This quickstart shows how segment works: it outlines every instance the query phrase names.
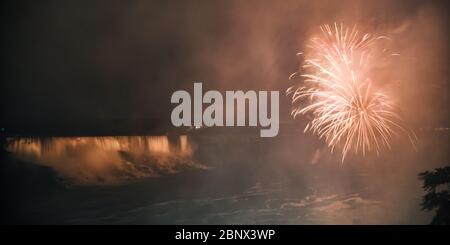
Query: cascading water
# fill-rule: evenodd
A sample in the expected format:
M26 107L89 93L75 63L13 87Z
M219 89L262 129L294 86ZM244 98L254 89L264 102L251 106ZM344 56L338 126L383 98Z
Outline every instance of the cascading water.
M35 163L53 168L57 174L73 183L84 185L89 184L112 184L132 179L151 177L174 173L189 168L206 168L192 160L193 147L186 134L173 139L166 136L133 136L101 137L60 137L38 138L8 138L6 148L15 157L23 161Z

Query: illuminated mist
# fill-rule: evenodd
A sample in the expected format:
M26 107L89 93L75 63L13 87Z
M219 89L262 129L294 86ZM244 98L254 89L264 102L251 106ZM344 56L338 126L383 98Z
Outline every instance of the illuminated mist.
M182 135L170 143L168 136L128 136L106 137L64 137L42 138L27 138L9 139L7 149L13 153L18 158L51 167L61 176L77 184L111 184L147 177L154 177L162 175L176 173L185 168L203 168L205 167L191 160L193 148L186 135Z

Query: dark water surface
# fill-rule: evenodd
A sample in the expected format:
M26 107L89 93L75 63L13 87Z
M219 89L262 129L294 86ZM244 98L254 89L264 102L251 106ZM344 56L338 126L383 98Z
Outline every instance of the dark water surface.
M423 193L417 176L419 172L444 164L448 156L444 148L449 136L436 133L430 136L423 136L416 150L406 148L396 148L379 156L351 156L343 164L338 153L333 154L320 142L309 136L301 134L295 137L286 134L270 139L262 139L254 135L235 137L231 134L211 134L207 132L173 137L161 136L8 138L7 152L2 155L3 220L9 223L68 224L420 224L429 222L433 214L420 211L420 204Z

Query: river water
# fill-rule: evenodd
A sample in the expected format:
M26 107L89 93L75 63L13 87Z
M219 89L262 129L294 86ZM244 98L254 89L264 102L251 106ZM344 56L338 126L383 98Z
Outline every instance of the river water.
M7 184L3 184L15 197L10 199L10 211L12 222L46 224L378 224L420 224L429 222L433 214L419 210L423 193L417 173L443 164L448 155L445 150L448 135L422 137L421 142L415 151L403 146L379 156L352 156L343 164L339 155L330 153L329 149L312 136L282 134L274 139L262 139L253 135L213 134L206 133L174 136L64 137L25 138L7 138L4 173Z

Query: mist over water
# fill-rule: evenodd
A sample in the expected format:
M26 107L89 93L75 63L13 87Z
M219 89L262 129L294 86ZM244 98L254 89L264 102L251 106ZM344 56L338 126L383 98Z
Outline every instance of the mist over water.
M433 215L419 210L423 192L417 174L422 171L444 165L448 154L442 150L448 139L448 131L418 131L421 140L416 150L398 144L390 151L383 152L383 156L369 155L363 156L351 155L343 165L339 154L333 153L320 141L309 135L287 130L286 126L278 137L269 140L259 138L257 132L239 132L240 137L236 137L236 132L223 131L213 132L203 129L178 137L160 136L79 137L23 138L8 139L8 148L13 158L21 161L13 163L25 174L31 168L38 181L33 185L50 180L43 170L52 169L58 180L41 190L37 187L30 186L26 189L33 192L21 198L27 203L21 211L25 223L106 224L340 224L427 224ZM427 152L434 148L432 156ZM44 169L33 169L33 165Z
M1 87L1 133L25 136L8 138L0 157L4 205L2 211L8 215L10 223L30 224L427 224L434 214L420 210L423 192L418 173L449 164L449 97L448 14L440 1L405 0L393 1L300 1L296 0L276 1L138 1L114 1L107 4L76 1L33 1L29 6L11 2L11 8L5 6L3 56L5 67ZM388 71L378 72L375 78L382 86L388 86L405 122L419 136L415 147L399 137L393 137L392 147L377 154L350 154L343 164L338 151L332 153L321 139L303 131L308 117L294 120L290 117L291 101L281 93L298 82L287 79L302 63L296 53L305 51L308 40L318 33L318 26L335 22L358 26L361 30L388 36L390 49L397 54ZM189 90L194 82L202 82L205 90L273 90L280 91L280 133L272 139L261 139L258 132L228 128L222 130L203 128L174 136L170 136L170 95L177 90ZM129 135L146 136L50 137L54 135ZM27 137L40 134L47 137Z
M32 138L8 138L7 150L13 153L17 158L52 168L62 177L77 185L116 184L126 180L160 176L166 174L176 173L185 168L204 168L191 160L193 149L186 135L182 135L171 140L166 136L127 136L105 137L66 137Z

